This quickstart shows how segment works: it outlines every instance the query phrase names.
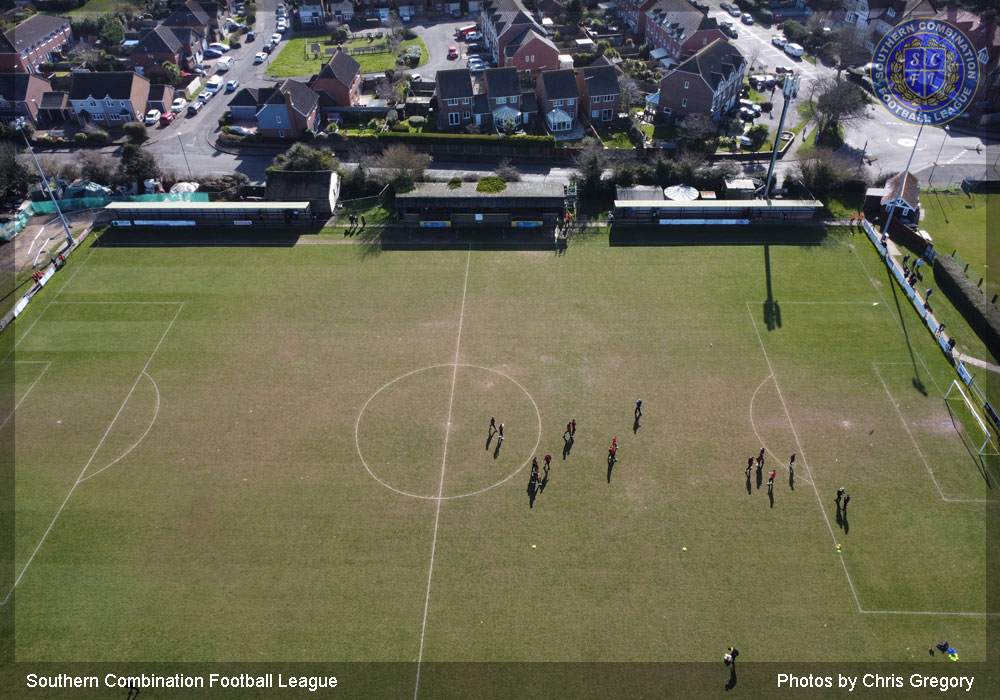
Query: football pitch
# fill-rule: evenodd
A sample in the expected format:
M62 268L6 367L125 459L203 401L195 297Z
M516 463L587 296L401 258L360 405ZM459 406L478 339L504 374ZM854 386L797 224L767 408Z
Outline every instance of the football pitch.
M741 649L740 662L944 662L927 649L946 638L967 663L988 660L987 505L995 499L1000 463L971 449L942 397L955 375L863 236L836 230L802 244L609 246L606 234L573 241L566 252L484 249L475 245L387 250L324 239L291 247L111 247L88 244L33 302L11 330L15 412L3 415L15 435L14 569L3 574L0 611L16 662L406 662L386 697L441 697L419 667L440 662L711 662L722 686L728 676L719 659L731 643ZM540 485L530 484L530 460L553 459ZM763 447L764 467L746 478L744 467ZM852 498L843 510L833 500L841 485ZM491 417L504 424L504 441L488 429ZM607 462L613 436L620 446L617 464ZM563 433L576 420L575 440Z

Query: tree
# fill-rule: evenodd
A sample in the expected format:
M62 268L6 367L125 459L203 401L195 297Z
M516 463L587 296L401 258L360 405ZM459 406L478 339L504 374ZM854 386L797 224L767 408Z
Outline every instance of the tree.
M783 23L782 30L787 40L793 43L802 43L808 35L808 31L802 23L795 20L788 20Z
M695 113L686 115L678 129L678 136L681 141L691 146L702 143L707 139L717 133L717 125L712 119L710 115L703 113Z
M828 42L824 48L826 52L834 61L837 71L836 79L840 80L843 69L863 63L871 58L871 51L865 49L859 41L858 35L852 30L846 27L833 33L832 40Z
M141 183L146 180L159 178L161 170L154 155L133 144L126 144L122 150L119 171L121 179L127 183Z
M413 188L413 183L423 178L424 172L432 160L430 155L417 151L409 146L402 144L394 144L385 149L379 160L379 166L385 171L389 182L397 193L408 191Z
M86 151L79 157L80 171L80 176L85 179L93 181L103 185L113 185L116 181L116 161L109 156L95 151Z
M584 11L584 5L582 0L567 0L564 11L567 24L576 25L581 21Z
M747 69L747 73L751 73L755 65L759 60L764 47L764 45L756 41L752 41L745 49L744 54L748 64Z
M100 37L105 46L119 46L124 41L125 35L124 27L118 19L112 15L106 15L101 23L100 32Z
M273 162L273 167L280 170L293 171L324 171L336 169L338 164L332 153L324 148L313 148L297 142L285 152L276 156Z
M641 93L635 80L630 76L626 74L622 74L619 80L620 97L622 106L627 109L639 103L641 97Z
M759 149L767 140L769 133L769 127L765 124L759 124L754 126L748 131L747 136L750 140L750 148L755 151Z
M19 161L16 148L10 143L0 143L0 202L16 202L23 199L27 195L31 178L30 172L24 164Z
M501 178L506 182L517 182L521 180L521 176L518 170L513 166L510 157L506 157L501 159L497 167L494 172L497 176Z
M388 104L394 104L399 100L400 87L400 83L395 83L389 78L383 78L378 81L376 85L375 92L376 97L383 100Z
M853 83L842 80L828 80L816 100L816 110L820 117L819 130L821 136L829 132L836 134L838 126L843 122L861 117L865 115L869 99L862 89Z
M144 124L139 122L126 122L123 126L123 131L132 143L140 143L144 141L148 138L147 130Z
M828 193L840 187L847 181L856 176L856 167L846 158L838 155L828 149L815 149L813 158L798 162L790 174L794 182L806 188L815 198L820 199Z
M169 61L166 61L161 65L171 85L178 85L181 77L181 71L177 65Z
M599 141L588 137L582 141L578 155L574 159L580 176L578 180L582 194L597 194L603 189L602 177L605 169L609 164L608 150Z

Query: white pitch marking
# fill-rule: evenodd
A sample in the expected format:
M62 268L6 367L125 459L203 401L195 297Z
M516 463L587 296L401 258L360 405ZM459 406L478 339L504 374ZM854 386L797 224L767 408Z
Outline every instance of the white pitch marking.
M98 475L120 461L125 457L146 438L156 421L160 407L160 394L158 386L153 378L146 372L142 372L152 384L155 391L156 401L153 416L149 424L144 432L132 446L114 460L95 472L80 479L81 483Z
M767 375L754 392L751 398L749 411L750 415L750 422L755 435L760 443L764 446L764 443L757 429L753 416L754 412L753 408L756 397L759 391L769 379L773 379L773 375ZM770 449L765 446L765 449L768 454L771 454L775 461L781 464L781 460ZM812 484L811 481L802 477L798 477L801 481Z
M29 387L23 396L17 402L8 416L0 424L0 429L2 429L6 424L15 414L19 407L27 397L38 382L49 368L51 366L51 362L42 362L45 366Z
M464 311L471 258L471 242L469 245L463 290L459 324L454 362L453 378L449 403L444 446L436 509L427 585L418 659L414 695L414 700L418 697L422 655L424 645L434 562L445 475L448 444L449 439L454 396L457 379L458 363L462 330L464 322Z
M0 607L6 604L46 539L76 488L81 483L84 475L120 416L129 399L154 358L182 310L184 306L183 301L158 342L105 432L57 511L38 544L21 571L7 595L0 603Z

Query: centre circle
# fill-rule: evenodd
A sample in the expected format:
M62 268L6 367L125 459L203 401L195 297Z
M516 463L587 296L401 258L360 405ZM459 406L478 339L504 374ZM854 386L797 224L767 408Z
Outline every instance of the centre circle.
M372 394L360 411L355 428L356 450L367 472L378 482L401 495L427 499L452 499L477 495L508 481L524 468L536 454L541 436L541 416L534 398L518 381L501 371L472 364L441 364L413 370L388 382ZM504 424L504 440L500 442L497 430L490 430L490 418L495 418L496 425Z

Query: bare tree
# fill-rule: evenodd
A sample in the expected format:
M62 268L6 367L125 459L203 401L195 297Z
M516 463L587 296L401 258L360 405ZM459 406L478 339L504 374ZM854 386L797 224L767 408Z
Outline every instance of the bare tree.
M412 187L413 183L423 178L424 172L432 160L430 155L417 151L406 144L396 144L388 147L379 158L379 165L385 172L390 183L399 191L406 191Z
M703 113L693 113L685 116L678 130L678 135L681 141L690 144L702 142L717 132L717 125L712 119L710 115Z
M816 101L816 109L820 117L819 129L821 133L836 130L839 125L847 121L854 120L865 116L869 99L862 89L856 85L843 80L834 80L829 83L827 88L819 95Z
M383 78L378 81L375 89L375 93L378 98L383 100L388 104L395 104L399 98L400 86L398 82L392 82L387 78Z
M80 177L81 168L77 160L68 160L57 158L52 155L43 154L36 156L40 166L47 176L52 177L57 177L68 181L72 181Z
M827 51L834 59L837 70L836 79L840 80L842 71L849 67L863 63L870 58L871 52L863 46L857 33L847 26L833 33L833 40L827 44Z
M641 93L635 80L630 76L623 73L619 80L619 86L621 103L626 109L637 104L641 97Z
M105 154L91 151L82 153L79 159L81 177L105 185L117 184L118 179L116 170L117 166L116 160Z
M764 47L761 43L754 41L744 50L744 57L748 62L747 71L750 74L753 70L755 65L759 60Z

